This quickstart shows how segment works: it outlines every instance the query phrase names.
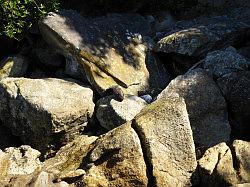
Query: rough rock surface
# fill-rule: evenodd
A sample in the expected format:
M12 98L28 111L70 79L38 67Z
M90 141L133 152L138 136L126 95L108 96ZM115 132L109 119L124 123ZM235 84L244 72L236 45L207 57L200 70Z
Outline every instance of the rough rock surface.
M213 20L212 18L203 22L198 25L195 19L191 23L189 28L184 26L181 27L186 29L175 32L170 35L168 35L160 40L157 44L155 49L157 52L172 53L190 56L204 57L207 53L213 50L227 46L239 43L247 35L247 31L250 29L250 25L245 23L240 20L236 20L229 18L221 16L219 20L218 17Z
M228 48L220 50L214 51L208 54L204 60L202 60L202 66L215 80L226 75L230 73L243 71L247 70L250 66L250 61L245 58L238 53L237 50L232 47L228 47Z
M217 145L208 149L203 156L198 162L198 165L201 177L201 185L204 186L231 186L231 185L240 183L240 181L239 177L238 177L233 165L233 159L230 148L224 143L221 143Z
M250 181L250 142L239 140L235 140L233 143L233 152L234 152L238 169L238 175L240 176L242 184L243 183L249 183Z
M14 56L8 57L1 61L0 64L0 79L2 79L6 77L19 77L24 76L27 70L29 63L28 59L26 57L19 55Z
M4 125L12 130L13 134L19 136L23 142L33 146L39 150L42 150L48 146L54 140L62 136L62 141L66 141L65 134L71 135L78 132L86 123L93 113L94 109L94 104L92 100L93 94L92 90L74 83L58 79L37 79L15 78L7 78L0 81L0 116Z
M208 147L213 146L219 143L224 141L226 142L230 140L230 136L231 130L228 120L227 113L227 106L225 100L221 94L219 89L213 79L207 75L206 71L199 69L192 70L185 74L186 75L179 76L170 82L170 83L162 92L157 98L167 97L172 95L176 95L180 97L184 98L185 102L187 106L187 111L189 116L191 127L193 131L194 140L196 145L196 148L201 147Z
M89 160L88 165L83 167L86 168L86 175L83 176L81 180L81 184L87 186L91 187L100 186L122 186L126 187L133 186L147 186L148 180L146 170L147 170L142 151L140 140L137 134L131 126L129 122L109 132L95 142L94 148L89 153L85 160Z
M16 175L27 175L31 174L42 167L42 163L40 161L38 157L40 156L40 152L31 148L30 146L22 146L18 148L12 148L14 147L7 148L4 152L0 150L0 166L1 170L0 175L0 181L7 181L12 177Z
M100 123L100 125L109 130L110 130L127 122L128 121L132 120L141 110L141 109L147 105L146 101L145 101L139 97L135 96L129 96L125 98L122 102L120 102L116 100L111 96L107 96L107 97L102 98L98 101L96 105L97 105L96 116Z
M195 149L192 134L185 103L182 98L162 97L146 107L137 115L133 122L133 126L136 130L141 140L147 161L150 175L152 175L150 179L156 186L187 186L191 185L191 177L194 173L197 163L196 164Z
M233 136L237 138L249 140L250 134L250 128L249 124L250 116L250 101L249 97L250 91L250 71L240 71L240 72L228 74L217 80L217 82L223 94L226 99L228 104L228 108L230 116L230 123L232 127L232 130Z
M116 85L120 85L125 93L136 95L140 92L151 92L164 88L168 82L168 76L164 68L152 55L148 55L150 46L143 38L149 33L150 28L146 20L141 16L137 14L112 14L105 17L89 18L84 18L74 11L63 11L58 13L51 13L43 20L39 24L41 32L45 40L63 51L65 55L70 55L77 59L83 66L90 83L101 93L112 86Z
M87 155L90 150L91 146L89 145L91 144L98 138L94 136L81 135L71 142L62 147L56 154L55 156L45 161L43 170L49 173L53 173L56 176L57 180L61 180L65 178L78 177L86 173L85 172L85 171L81 169L77 169L81 166L83 158Z

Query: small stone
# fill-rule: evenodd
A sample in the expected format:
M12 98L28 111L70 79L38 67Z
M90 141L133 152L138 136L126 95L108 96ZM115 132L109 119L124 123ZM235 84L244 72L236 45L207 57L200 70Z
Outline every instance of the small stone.
M119 101L115 100L113 96L109 96L101 99L97 102L97 109L96 114L97 118L100 123L100 125L109 130L110 130L119 126L131 120L140 112L143 107L147 105L147 104L144 100L139 97L135 96L131 96L125 97L123 101Z

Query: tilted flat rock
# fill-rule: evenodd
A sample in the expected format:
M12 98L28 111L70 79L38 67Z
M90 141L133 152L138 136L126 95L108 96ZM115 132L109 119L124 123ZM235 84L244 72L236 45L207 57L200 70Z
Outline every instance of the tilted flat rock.
M217 145L208 149L200 160L198 161L198 165L200 173L201 182L200 186L231 186L235 184L239 184L240 183L240 179L238 176L233 164L233 157L230 149L225 143L221 143Z
M93 96L92 90L86 87L81 86L73 82L70 82L58 79L37 79L15 78L7 78L0 81L0 117L3 122L3 125L11 129L12 133L20 137L24 143L31 145L41 151L47 148L51 142L56 140L56 138L62 138L61 141L65 141L64 136L76 133L83 128L88 120L88 118L92 116L94 109L94 104L92 100ZM70 131L75 128L75 132Z
M109 132L95 142L93 149L89 152L89 156L84 159L83 165L86 169L86 173L81 180L81 184L89 187L102 186L106 187L111 186L122 186L126 187L135 186L147 186L148 180L146 170L147 170L142 151L141 147L140 140L137 134L131 126L129 122Z
M101 98L97 103L96 117L100 123L100 125L109 130L110 130L127 122L128 121L132 120L141 110L141 109L147 105L146 100L145 102L142 98L135 96L131 96L127 97L121 102L120 102L116 100L111 96L106 96L108 97Z
M169 79L164 67L152 56L148 50L150 46L143 37L149 33L150 28L146 20L141 16L137 14L112 14L105 17L89 18L85 18L73 11L62 11L58 13L51 13L40 22L39 27L44 39L49 43L62 50L64 54L72 56L77 59L79 63L83 65L86 74L90 83L101 93L112 86L119 85L122 87L124 92L136 95L140 92L153 92L165 87Z
M249 141L235 140L232 145L234 150L236 161L238 168L238 173L242 181L240 182L245 183L250 183L250 143Z
M170 83L162 92L157 98L167 97L173 95L184 98L186 104L192 130L193 130L193 135L196 146L196 148L203 147L208 147L213 146L219 143L224 141L226 142L230 140L230 136L231 130L228 119L227 114L227 106L225 100L222 95L218 87L211 77L207 75L206 71L198 68L190 71L184 75L179 76L170 82Z
M149 166L148 168L150 175L150 180L157 186L191 186L191 177L194 173L197 164L196 162L195 149L192 134L185 103L182 98L166 97L162 97L146 107L139 113L133 121L133 126L136 130L141 140L145 153L145 157Z
M166 33L166 36L161 39L157 44L155 48L157 52L171 53L184 55L189 56L204 57L207 53L212 51L216 49L222 48L230 45L237 44L243 40L243 38L247 36L247 32L250 30L250 26L247 22L249 18L245 19L232 18L227 16L219 16L221 17L209 18L205 19L188 21L179 23L177 22L170 32Z
M29 60L25 57L21 55L17 55L15 56L11 56L6 58L0 62L0 80L6 77L19 77L24 76L27 70L29 64Z

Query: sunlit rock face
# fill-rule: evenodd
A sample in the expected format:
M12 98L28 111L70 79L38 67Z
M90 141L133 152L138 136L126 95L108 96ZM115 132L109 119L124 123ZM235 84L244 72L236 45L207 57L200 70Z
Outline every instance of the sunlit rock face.
M133 94L148 93L156 93L167 85L169 79L164 67L156 60L149 50L153 45L152 40L146 36L151 31L148 22L141 16L137 14L112 14L105 17L89 18L84 18L74 11L61 11L63 12L49 14L45 19L40 22L40 29L45 40L61 49L65 55L70 55L77 59L83 66L89 81L100 94L111 86L119 85L125 93Z

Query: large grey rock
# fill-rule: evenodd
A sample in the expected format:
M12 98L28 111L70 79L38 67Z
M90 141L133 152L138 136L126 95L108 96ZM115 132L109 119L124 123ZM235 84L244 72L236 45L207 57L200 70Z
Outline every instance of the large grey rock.
M17 56L11 56L6 58L0 62L0 79L2 79L6 77L19 77L24 76L27 70L29 64L29 60L25 57L20 55L15 55Z
M238 171L238 175L240 176L242 184L243 183L250 183L250 143L249 141L235 140L232 145L235 155L235 163L237 163Z
M91 187L98 186L123 186L127 187L132 186L148 186L147 170L142 151L140 140L137 134L131 126L131 123L127 123L109 132L95 142L92 149L88 154L88 156L83 161L87 161L87 165L83 163L84 168L86 168L86 174L82 177L81 181L83 186L87 186Z
M250 72L248 71L243 71L239 70L239 72L233 73L228 74L218 79L217 82L222 92L228 103L229 117L231 123L232 129L232 135L237 138L242 139L249 139L250 133L250 128L249 124L250 116L250 101L249 97L250 91Z
M193 131L194 140L197 148L202 147L208 147L213 146L219 143L224 141L226 142L230 140L230 136L231 130L228 120L227 113L227 106L225 100L222 95L219 89L213 79L207 75L206 71L198 68L198 69L190 71L184 75L178 77L171 81L171 83L162 92L158 97L158 99L175 95L184 98L186 104L191 126Z
M58 13L51 13L41 21L39 25L41 33L46 41L51 44L62 50L65 55L70 55L77 59L80 64L82 64L90 83L101 93L112 86L116 85L120 85L125 93L136 95L140 92L154 92L165 87L169 79L164 67L150 54L149 50L150 46L144 38L151 31L147 21L141 16L137 14L112 14L105 17L89 18L84 18L74 11L62 11Z
M215 80L226 75L227 74L235 72L238 72L246 70L250 67L250 61L246 59L246 58L242 56L232 47L229 47L223 50L220 50L209 53L203 61L202 59L202 66Z
M173 27L169 28L169 31L166 31L164 35L157 44L155 49L157 52L172 53L190 56L204 57L207 53L219 48L240 43L238 42L244 41L244 37L246 37L248 32L250 28L249 17L238 17L231 16L224 15L226 16L219 16L215 17L194 19L195 20L177 22Z
M208 149L203 156L198 162L198 166L200 173L201 177L201 185L204 186L219 186L229 186L240 183L240 178L238 177L233 165L233 159L231 151L229 147L224 143L221 143L217 145Z
M182 98L168 97L162 97L146 107L139 113L133 121L133 126L136 130L141 140L145 154L145 158L148 164L148 171L150 175L150 178L156 186L191 186L191 176L195 176L196 162L195 149L192 134L185 103Z
M88 118L92 116L94 109L94 104L92 100L93 96L92 90L86 87L81 86L73 82L70 82L58 79L37 79L15 78L7 78L0 81L0 117L6 127L12 130L13 134L19 136L22 140L25 143L33 146L39 150L43 150L49 146L51 142L56 140L56 138L62 138L61 141L67 141L66 137L77 134L86 124Z
M146 101L145 101L139 97L135 96L131 96L127 97L121 102L118 101L114 99L113 99L112 95L107 97L101 98L97 103L97 107L96 116L98 120L100 123L100 125L109 130L110 130L127 122L128 121L132 120L141 110L141 109L147 105Z
M244 23L239 20L226 19L219 22L211 22L209 19L208 23L202 23L201 25L197 25L194 21L193 26L192 26L183 30L178 31L161 39L157 44L155 49L157 52L172 53L190 56L203 57L208 53L216 49L235 44L239 43L246 35L250 28L250 26Z

